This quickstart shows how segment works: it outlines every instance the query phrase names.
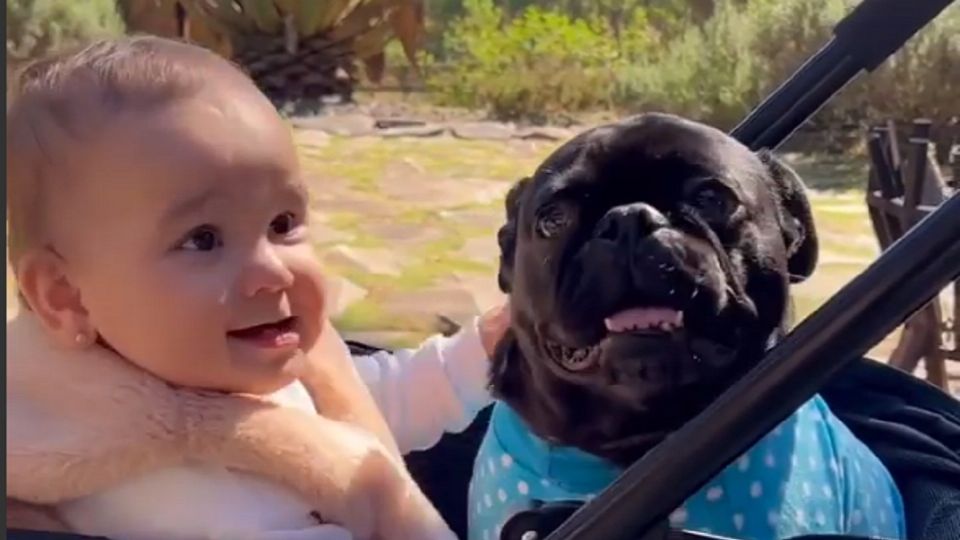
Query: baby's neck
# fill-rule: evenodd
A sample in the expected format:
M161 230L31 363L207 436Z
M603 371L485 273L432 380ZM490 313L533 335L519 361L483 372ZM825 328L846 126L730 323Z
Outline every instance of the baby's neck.
M302 410L308 412L315 413L316 411L313 401L305 387L299 380L295 380L294 382L278 390L267 395L268 399L277 404L283 406Z

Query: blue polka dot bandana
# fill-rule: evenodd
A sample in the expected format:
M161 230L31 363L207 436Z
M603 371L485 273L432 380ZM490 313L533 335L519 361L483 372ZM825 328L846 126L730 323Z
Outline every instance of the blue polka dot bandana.
M906 538L902 499L887 470L871 451L852 434L832 413L819 395L807 403L679 507L669 517L674 527L746 540L780 540L807 534L846 534L898 540ZM528 431L520 418L504 403L497 403L474 467L469 497L469 540L498 540L501 527L513 515L543 502L570 500L589 500L617 477L621 471L603 460L573 448L552 446Z

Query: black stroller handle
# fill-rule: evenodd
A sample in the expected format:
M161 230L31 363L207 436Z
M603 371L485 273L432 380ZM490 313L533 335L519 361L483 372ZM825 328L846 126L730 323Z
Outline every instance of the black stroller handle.
M700 414L624 472L611 486L587 503L548 536L546 540L636 540L652 534L675 508L812 396L834 374L859 357L960 274L960 194L955 194L880 256L869 268L849 283L769 352L762 362ZM753 149L775 148L862 70L872 70L954 0L866 0L835 27L834 38L732 131L732 135Z
M731 131L731 135L753 149L777 147L863 70L872 71L897 50L912 36L948 6L953 0L865 0L834 27L834 38L802 65L790 78L771 94Z

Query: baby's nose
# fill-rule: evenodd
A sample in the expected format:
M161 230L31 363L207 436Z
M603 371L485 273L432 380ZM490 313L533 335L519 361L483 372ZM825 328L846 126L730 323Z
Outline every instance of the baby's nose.
M242 281L242 291L248 296L253 296L265 292L280 292L292 286L294 279L293 274L279 255L275 247L267 243L262 243L256 250L252 258L246 266Z

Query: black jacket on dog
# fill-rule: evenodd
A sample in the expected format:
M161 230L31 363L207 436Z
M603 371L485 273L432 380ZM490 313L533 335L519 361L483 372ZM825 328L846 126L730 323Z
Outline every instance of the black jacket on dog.
M856 363L841 373L822 393L832 409L850 428L884 463L895 479L904 499L908 537L929 540L955 540L960 537L960 402L922 381L882 364L865 361Z

